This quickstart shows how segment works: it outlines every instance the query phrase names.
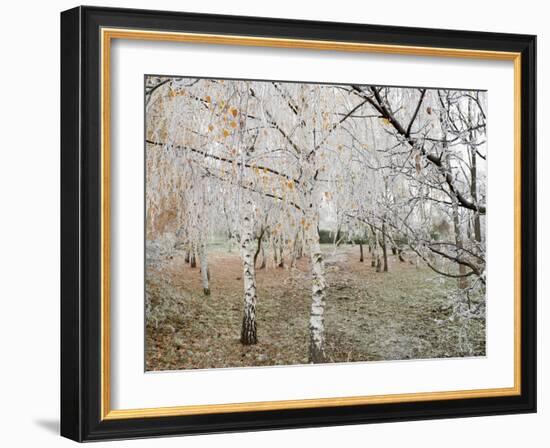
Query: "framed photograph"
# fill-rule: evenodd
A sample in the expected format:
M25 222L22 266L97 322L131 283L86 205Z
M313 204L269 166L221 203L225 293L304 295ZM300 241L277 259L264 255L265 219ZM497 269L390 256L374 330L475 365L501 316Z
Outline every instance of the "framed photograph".
M536 412L536 99L535 36L89 7L79 7L61 13L61 230L62 234L61 343L61 434L76 441Z

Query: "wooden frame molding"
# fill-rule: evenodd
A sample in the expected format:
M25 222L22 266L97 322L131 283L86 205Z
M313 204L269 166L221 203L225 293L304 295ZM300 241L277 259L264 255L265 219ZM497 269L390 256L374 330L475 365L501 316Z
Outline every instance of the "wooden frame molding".
M102 308L101 313L102 329L101 333L102 365L101 379L102 389L102 419L144 418L202 414L325 407L438 400L450 400L470 398L511 396L521 394L521 368L520 364L521 350L521 331L519 315L521 302L521 267L518 261L521 257L521 117L521 54L517 52L507 52L373 44L309 40L263 38L243 36L162 32L128 29L101 28L102 94L102 150L102 191ZM330 51L360 52L437 57L451 57L514 61L514 156L515 160L514 201L515 217L514 228L515 280L514 303L514 386L509 388L501 388L469 390L328 398L237 403L212 405L197 405L117 410L110 407L110 290L110 149L110 48L113 39L194 43L220 45L252 46Z

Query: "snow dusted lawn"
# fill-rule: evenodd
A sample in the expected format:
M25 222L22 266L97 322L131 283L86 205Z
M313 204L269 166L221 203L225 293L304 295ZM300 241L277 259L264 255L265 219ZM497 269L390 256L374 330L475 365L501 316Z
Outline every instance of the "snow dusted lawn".
M257 272L258 300L257 308L258 344L244 347L239 341L243 310L242 269L237 250L229 252L227 246L216 246L210 256L211 296L203 296L199 268L191 268L184 261L183 253L179 253L148 271L147 290L150 302L146 332L146 361L148 370L163 370L301 364L307 363L309 335L308 323L311 300L308 257L300 259L295 269L271 267ZM365 248L365 262L359 263L359 247L345 246L335 249L328 245L323 247L328 283L325 323L326 329L326 351L329 362L347 362L472 356L483 356L485 352L485 321L481 319L457 319L452 313L451 293L457 288L454 280L440 277L427 268L408 262L399 262L397 257L390 256L389 273L376 273Z

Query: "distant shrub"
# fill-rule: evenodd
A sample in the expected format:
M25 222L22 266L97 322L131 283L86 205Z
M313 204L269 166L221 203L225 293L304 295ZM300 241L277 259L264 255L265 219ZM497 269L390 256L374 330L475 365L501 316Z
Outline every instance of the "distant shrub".
M323 244L331 244L334 240L334 232L328 230L320 229L319 230L319 235L320 243Z
M400 247L407 246L408 242L409 241L405 238L401 236L395 236L394 239L395 244Z
M355 244L368 244L369 240L367 236L365 235L363 236L357 236L351 239L351 242Z
M335 232L330 230L320 229L319 232L320 244L332 244L336 241L341 243L339 244L347 243L351 242L347 233L347 232L338 231L337 235L335 235Z

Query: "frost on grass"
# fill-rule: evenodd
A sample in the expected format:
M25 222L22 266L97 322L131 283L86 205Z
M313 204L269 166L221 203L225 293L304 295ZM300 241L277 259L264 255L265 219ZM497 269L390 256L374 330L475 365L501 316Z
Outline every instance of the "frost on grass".
M212 294L206 301L203 297L200 275L185 262L183 253L171 259L162 270L164 277L156 271L149 278L148 288L156 305L147 326L147 370L157 370L307 364L309 360L310 291L309 260L301 258L294 269L269 268L257 272L257 292L260 299L257 309L258 344L244 347L240 342L242 311L242 271L238 252L214 247L211 253ZM473 318L454 312L455 299L452 295L456 281L443 280L428 268L399 262L397 256L390 255L388 273L380 274L368 264L359 262L356 247L340 247L335 251L330 245L323 245L322 249L327 261L326 272L328 285L325 312L325 362L345 362L485 356L485 321L482 311L472 307Z

